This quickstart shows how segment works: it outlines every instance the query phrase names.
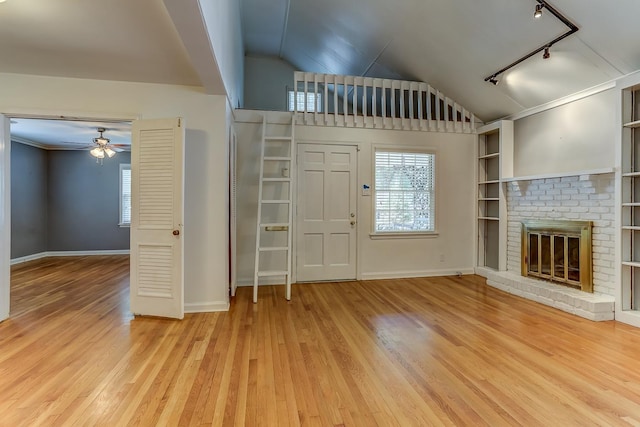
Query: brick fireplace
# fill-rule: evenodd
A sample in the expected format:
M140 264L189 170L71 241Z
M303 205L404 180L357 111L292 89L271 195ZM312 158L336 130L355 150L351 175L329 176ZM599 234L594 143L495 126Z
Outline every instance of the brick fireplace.
M517 179L506 183L507 217L507 271L484 270L479 273L486 277L488 284L508 292L593 320L610 320L614 318L615 282L615 227L614 172L533 179ZM523 277L522 272L524 256L522 232L523 223L548 223L550 222L573 221L591 223L591 275L592 293L588 287L582 290L582 286L571 282L572 287L531 276ZM546 268L541 275L551 276Z

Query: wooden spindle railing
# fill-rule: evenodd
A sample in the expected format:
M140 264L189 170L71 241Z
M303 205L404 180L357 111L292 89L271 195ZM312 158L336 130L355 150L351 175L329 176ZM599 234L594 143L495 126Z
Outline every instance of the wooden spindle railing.
M294 72L294 107L299 123L315 125L431 131L465 133L473 133L476 129L476 117L459 104L424 82L419 82L352 76L346 76L300 72ZM303 106L298 105L298 94L304 94Z

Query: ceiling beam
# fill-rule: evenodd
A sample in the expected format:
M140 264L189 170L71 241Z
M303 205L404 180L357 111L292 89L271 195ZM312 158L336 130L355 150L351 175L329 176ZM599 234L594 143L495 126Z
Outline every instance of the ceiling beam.
M187 51L206 93L216 95L228 95L220 70L209 35L204 17L198 0L162 0Z

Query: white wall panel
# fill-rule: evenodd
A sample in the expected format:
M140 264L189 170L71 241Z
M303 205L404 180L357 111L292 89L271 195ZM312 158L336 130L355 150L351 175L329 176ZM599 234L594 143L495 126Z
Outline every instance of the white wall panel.
M611 89L583 99L514 121L514 176L525 176L584 171L614 167L615 162L615 152L614 147L616 127L615 120L615 90Z
M225 96L204 94L201 88L194 87L20 75L14 74L0 74L0 111L8 113L55 115L104 118L125 117L154 118L183 117L186 123L185 166L186 175L185 208L185 305L206 309L226 309L228 305L228 238L227 231L228 205L224 202L228 189L227 146L227 100Z

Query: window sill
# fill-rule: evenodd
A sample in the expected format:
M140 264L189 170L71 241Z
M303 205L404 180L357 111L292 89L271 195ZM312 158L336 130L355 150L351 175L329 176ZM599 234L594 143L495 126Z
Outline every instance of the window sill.
M122 228L130 228L131 224L129 223L119 223L118 226Z
M436 231L432 232L375 232L368 234L372 240L385 239L412 239L435 238L440 234Z

